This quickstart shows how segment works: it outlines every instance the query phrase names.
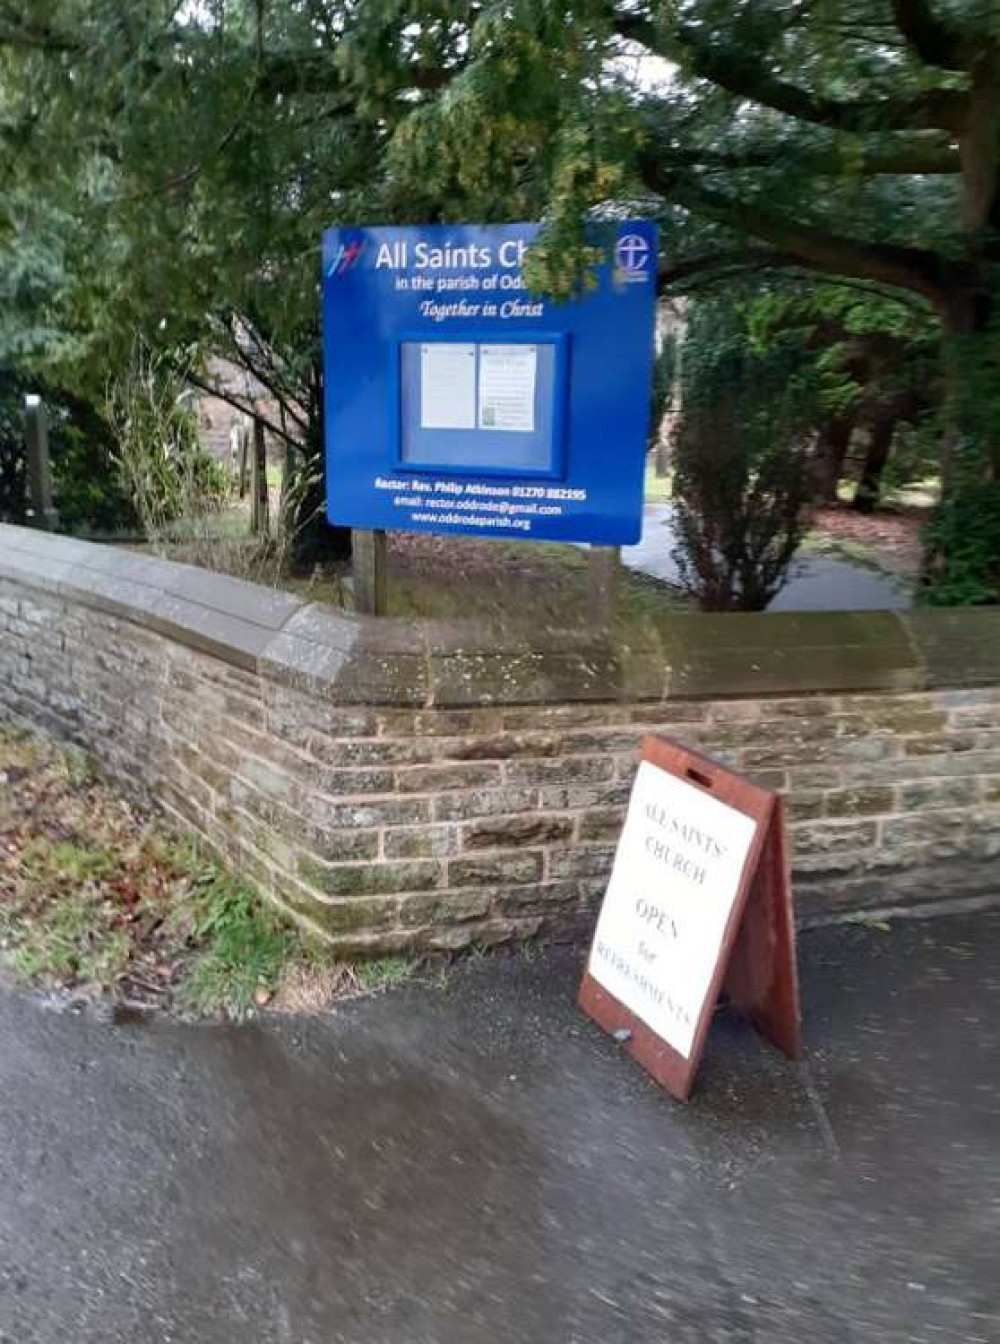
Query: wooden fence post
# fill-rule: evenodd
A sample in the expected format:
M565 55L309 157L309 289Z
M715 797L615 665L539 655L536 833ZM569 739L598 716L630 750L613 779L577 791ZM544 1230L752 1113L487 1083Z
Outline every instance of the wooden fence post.
M55 530L58 525L58 513L53 504L51 472L49 455L47 415L40 397L30 393L25 398L27 467L27 489L30 524L48 530Z
M266 447L264 427L260 420L254 420L251 480L251 531L255 534L269 535L269 501L267 481Z
M248 475L250 438L248 424L244 416L235 426L237 438L237 469L238 495L241 500L245 498L248 490Z

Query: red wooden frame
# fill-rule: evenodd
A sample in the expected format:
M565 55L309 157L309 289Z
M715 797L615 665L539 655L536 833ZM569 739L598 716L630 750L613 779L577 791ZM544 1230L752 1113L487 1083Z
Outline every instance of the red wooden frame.
M683 1057L585 971L578 996L579 1007L608 1033L629 1032L623 1047L663 1086L680 1100L688 1099L720 992L743 1010L753 1025L791 1059L801 1057L799 998L790 874L781 797L724 768L718 763L666 738L647 736L641 742L641 758L753 819L756 829L720 945L710 984L701 1007L689 1057Z

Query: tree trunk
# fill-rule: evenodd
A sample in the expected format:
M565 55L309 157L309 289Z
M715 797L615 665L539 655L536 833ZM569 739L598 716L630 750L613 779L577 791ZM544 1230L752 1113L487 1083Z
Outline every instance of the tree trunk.
M956 474L965 478L970 472L982 479L996 479L1000 472L1000 413L996 410L1000 392L996 390L997 332L992 330L993 304L989 291L984 287L977 290L965 288L948 295L941 309L944 377L944 424L941 461L942 493L947 493Z
M965 396L963 388L964 377L965 347L975 325L974 302L969 294L960 292L950 296L942 311L942 356L944 377L943 424L941 462L941 488L943 497L950 489L958 445L962 436Z
M327 521L327 481L325 467L325 447L323 421L322 375L318 363L312 380L307 438L302 450L302 460L299 470L305 474L298 477L302 487L294 526L293 561L297 568L303 569L326 560L345 560L351 557L351 528L330 525Z
M897 422L895 414L878 418L871 424L869 445L853 504L856 510L863 513L872 513L878 507L882 474L888 461Z
M833 504L837 502L839 482L842 474L854 427L854 418L848 414L830 419L821 430L816 449L816 501L822 504Z

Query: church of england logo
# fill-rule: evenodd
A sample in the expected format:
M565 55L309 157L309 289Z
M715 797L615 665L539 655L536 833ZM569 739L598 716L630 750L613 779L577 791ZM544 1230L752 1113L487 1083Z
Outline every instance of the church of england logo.
M616 280L627 283L642 283L646 278L649 270L650 246L645 238L638 234L630 233L622 236L616 244L614 254Z

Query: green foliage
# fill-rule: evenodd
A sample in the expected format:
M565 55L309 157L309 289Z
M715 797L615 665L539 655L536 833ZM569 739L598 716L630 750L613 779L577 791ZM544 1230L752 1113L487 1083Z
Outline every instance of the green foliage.
M19 878L20 894L15 886L0 906L0 927L13 967L27 979L60 982L79 981L110 989L128 964L130 949L129 935L120 927L113 903L100 900L101 885L117 871L118 857L106 846L81 840L55 840L46 834L38 834L23 846Z
M1000 303L990 308L988 319L978 331L953 335L947 343L946 356L954 423L953 471L956 483L964 484L984 473L989 477L1000 477Z
M11 966L27 980L64 982L73 978L109 991L128 964L129 938L123 930L110 930L95 938L92 908L84 901L66 899L51 908L33 926L31 936L15 943L10 959Z
M931 557L942 556L941 564L931 563L926 570L920 597L925 605L939 606L995 604L1000 601L1000 481L971 483L947 495L938 507L928 528L926 540Z
M113 534L134 529L137 524L136 512L123 487L114 466L114 439L107 422L98 410L85 401L48 392L43 397L50 419L49 438L54 494L61 530L73 533Z
M917 347L936 340L937 330L932 314L922 305L913 303L904 295L873 286L832 284L801 277L770 283L766 289L757 287L746 305L748 326L753 344L766 347L775 331L800 330L805 338L830 330L848 337L874 334L891 335Z
M811 499L810 431L822 400L823 385L796 341L777 337L764 352L753 347L743 315L719 299L693 304L682 360L680 421L675 440L674 494L680 546L675 554L684 583L704 610L763 610L784 582L789 566L805 532L807 506Z
M812 273L906 295L915 329L970 303L969 341L976 346L997 299L996 201L1000 147L980 116L1000 57L1000 16L986 3L889 4L889 0L840 0L836 3L610 0L523 0L472 6L451 0L316 0L111 3L107 0L25 0L6 6L0 36L0 361L98 400L108 374L123 368L137 333L204 382L220 353L262 379L281 407L272 429L308 465L320 459L322 396L316 292L317 250L321 229L341 222L542 218L546 226L528 262L528 283L559 298L587 287L600 238L593 227L629 211L659 220L662 281L689 292L707 277ZM898 308L878 314L875 296L856 330L853 311L834 315L842 333L828 342L828 373L844 373L846 344L876 335L911 342ZM986 477L997 455L998 430L981 422L967 441ZM944 405L951 443L958 401ZM312 491L302 505L315 523L318 499ZM939 387L921 375L930 399L940 404Z
M30 879L42 881L55 879L75 885L107 877L115 868L115 856L108 848L77 844L67 841L51 841L46 838L39 838L26 845L22 859Z
M268 387L280 407L268 429L310 466L318 460L321 445L317 253L321 229L362 210L361 192L372 179L374 141L393 96L393 81L369 81L369 114L345 101L347 53L332 55L333 37L310 3L262 6L240 0L182 9L156 0L121 12L100 0L77 0L41 17L36 4L18 18L33 34L28 43L0 47L0 357L100 402L107 382L128 367L137 336L202 382L214 383L212 356L224 356ZM37 31L54 34L55 47L33 40ZM310 498L305 513L314 521L316 500Z
M934 475L940 454L939 386L939 342L931 314L904 299L872 287L823 284L800 279L775 278L746 295L747 285L732 289L747 322L752 348L766 354L775 339L798 342L822 390L817 402L817 491L821 500L833 497L846 463L838 461L834 441L839 433L842 450L848 447L852 433L869 445L859 460L847 461L847 474L857 471L860 477L853 498L854 507L868 509L876 505L881 489ZM891 456L884 462L882 449L891 445Z
M396 957L352 968L335 959L328 945L309 939L281 912L199 850L196 842L179 839L127 803L82 753L53 745L40 737L0 724L0 835L0 956L24 977L44 985L89 989L177 1005L191 1012L241 1017L292 981L313 982L320 995L376 990L400 983L413 969L412 963Z
M893 443L892 453L882 476L883 496L891 497L892 491L929 482L935 483L939 480L941 427L939 420L939 409L932 404L925 415L915 424L903 424L897 430Z
M26 846L22 857L25 877L30 888L58 892L58 897L41 905L30 921L13 923L8 931L14 968L27 978L65 981L74 978L110 989L125 967L129 956L129 935L114 925L111 913L94 901L92 887L113 873L117 864L116 856L104 847L38 837Z
M866 392L867 401L892 399L935 380L939 335L932 315L923 307L875 287L836 285L801 279L789 281L777 278L748 292L745 284L734 291L746 318L752 348L765 353L776 338L785 341L798 340L809 353L822 384L822 410L834 413L844 412ZM872 351L880 356L874 369Z
M115 532L135 527L135 514L119 483L113 464L114 441L107 424L98 411L85 400L0 369L0 521L24 522L26 506L24 396L31 390L42 397L49 424L49 446L54 496L62 530L74 533Z
M390 957L359 963L355 968L354 973L360 989L365 992L371 992L380 989L389 988L399 984L411 977L415 969L415 962L399 957Z
M978 605L1000 602L1000 312L993 310L985 329L974 335L961 334L949 340L946 352L951 417L950 450L947 466L948 488L926 533L927 557L920 600L930 605Z
M21 524L25 521L27 506L27 491L23 399L25 386L22 380L0 368L0 522Z
M169 525L183 519L191 523L220 509L230 488L224 470L200 448L194 417L186 404L184 375L176 372L167 357L153 352L140 340L134 347L128 366L107 385L106 408L116 443L114 460L122 490L126 492L148 538L154 541L162 538Z
M243 1016L253 1007L256 996L270 997L275 992L292 954L298 946L298 935L273 907L266 905L256 893L219 869L212 867L205 870L188 904L177 913L187 929L189 941L200 950L177 992L179 1006L202 1014L223 1011L233 1017Z

